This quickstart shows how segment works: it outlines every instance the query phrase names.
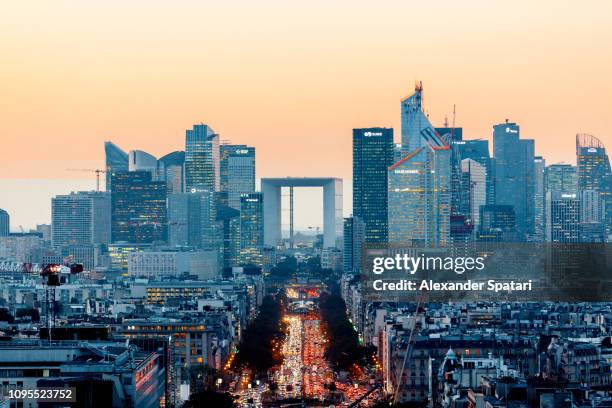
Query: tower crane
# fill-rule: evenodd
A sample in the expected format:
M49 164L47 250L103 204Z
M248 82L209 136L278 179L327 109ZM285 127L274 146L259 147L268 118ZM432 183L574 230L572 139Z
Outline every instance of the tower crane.
M99 192L100 190L100 174L103 173L108 173L108 171L103 169L76 169L70 168L65 170L72 171L86 172L95 173L96 175L96 191Z

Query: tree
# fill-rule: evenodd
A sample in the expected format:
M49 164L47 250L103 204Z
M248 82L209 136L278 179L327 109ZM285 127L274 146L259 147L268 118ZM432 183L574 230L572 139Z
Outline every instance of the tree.
M183 408L200 408L204 407L227 408L233 408L237 406L231 394L212 391L202 391L191 395L189 399L183 406Z

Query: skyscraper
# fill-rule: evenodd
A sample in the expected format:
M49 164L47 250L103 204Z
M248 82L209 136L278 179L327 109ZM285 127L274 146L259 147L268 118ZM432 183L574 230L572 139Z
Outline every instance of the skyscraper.
M358 217L349 217L344 219L343 234L344 239L343 244L343 271L346 273L359 274L361 269L361 256L365 238L365 225Z
M202 124L194 125L192 129L186 131L185 170L185 176L186 192L195 189L205 189L211 191L219 191L220 187L220 166L219 137L208 125Z
M580 197L574 192L548 191L546 197L547 209L546 207L547 225L547 241L557 243L576 243L580 241Z
M252 264L250 265L262 266L263 260L264 234L263 210L264 204L264 198L262 193L246 193L241 195L240 218L240 264L245 265Z
M240 242L241 244L240 227L241 219L239 210L233 208L225 205L217 205L217 220L220 224L222 241L223 267L225 268L229 268L240 265Z
M81 245L106 244L110 242L111 236L111 201L110 194L106 192L74 192L67 195L59 195L53 198L51 203L52 211L51 238L52 246L56 249L71 245Z
M158 161L159 170L166 182L169 193L179 193L183 191L184 187L184 175L185 153L184 151L175 151L160 158Z
M216 226L216 215L214 197L214 193L207 190L196 190L192 192L182 193L173 193L168 196L168 240L171 246L189 246L211 250L218 249L219 239L218 232Z
M122 171L128 171L128 154L121 149L116 145L110 141L106 141L104 145L105 151L106 180L106 192L111 190L111 182L112 173Z
M492 184L493 168L489 150L489 143L487 140L476 139L472 140L458 140L453 142L454 146L456 146L460 160L471 159L479 163L484 166L487 176L487 192L486 196L487 204L491 204L494 203L494 198Z
M387 187L388 181L388 168L393 162L394 151L393 136L393 129L387 128L364 128L362 129L353 129L353 209L354 217L361 219L365 227L365 241L375 243L386 243L388 239L388 221L387 217L388 195Z
M499 205L489 204L480 207L480 228L478 232L478 240L490 242L509 241L516 241L516 217L513 206L509 205Z
M8 236L10 232L10 217L7 211L0 209L0 236Z
M220 145L220 190L228 193L228 203L230 207L239 210L240 206L240 198L242 193L250 193L255 191L255 148L244 145Z
M152 179L156 181L160 180L160 175L158 171L158 163L156 158L152 155L146 152L139 150L131 150L128 154L128 171L149 171L152 175Z
M605 147L601 141L594 136L585 134L578 134L576 137L576 148L578 175L578 190L593 190L599 192L605 206L605 219L606 237L612 233L612 173L608 156Z
M545 180L545 188L546 192L551 192L555 191L557 192L576 193L578 189L577 168L569 164L553 164L546 167Z
M534 240L538 242L544 241L546 236L545 197L546 188L545 181L546 168L545 159L540 156L536 156L534 159L534 175L535 179L534 184L534 193L535 197L534 212Z
M433 128L422 110L422 86L418 84L413 95L401 101L402 145L405 156L389 168L388 184L389 198L388 213L389 243L406 244L412 243L423 246L444 246L450 243L450 146Z
M520 129L517 123L506 123L495 125L493 133L495 168L494 178L495 188L495 204L500 205L513 205L516 217L517 239L521 241L532 239L535 233L535 176L534 153L534 141L530 139L520 139Z
M166 183L162 181L152 181L152 174L147 171L135 171L133 172L116 172L112 174L112 192L111 196L112 232L111 237L113 242L144 243L151 243L155 241L165 241L167 236L166 189Z
M605 210L603 201L599 192L592 190L584 190L579 191L580 205L580 242L593 243L600 243L605 242Z
M467 216L471 225L477 230L480 225L480 207L486 204L486 184L487 176L485 167L478 162L472 159L461 159L462 183L462 189L464 192L464 200L461 206L461 213Z

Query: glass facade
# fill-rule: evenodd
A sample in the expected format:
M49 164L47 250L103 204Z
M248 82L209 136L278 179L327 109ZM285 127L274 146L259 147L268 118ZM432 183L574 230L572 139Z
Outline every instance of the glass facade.
M106 191L111 191L111 177L113 172L128 171L128 154L113 143L109 141L104 143L105 153L106 177Z
M133 172L117 172L112 174L113 188L111 196L112 230L112 242L151 243L155 241L165 241L167 237L166 186L166 182L152 181L152 174L147 171L137 171Z
M212 191L219 191L220 187L220 164L219 137L208 125L202 124L194 125L192 129L186 131L185 170L185 179L186 191L190 191L193 189L204 189Z
M244 145L221 145L220 148L220 190L228 193L228 205L233 208L239 210L240 206L240 196L244 193L251 193L255 191L255 180L256 176L255 169L255 148Z
M240 218L240 263L243 265L251 265L262 266L263 260L264 232L263 212L264 204L264 198L262 193L247 193L241 195Z
M388 221L387 217L388 195L387 187L388 183L388 168L393 162L394 154L393 129L387 128L365 128L363 129L353 129L353 214L364 222L365 229L365 241L375 243L386 243L388 239Z

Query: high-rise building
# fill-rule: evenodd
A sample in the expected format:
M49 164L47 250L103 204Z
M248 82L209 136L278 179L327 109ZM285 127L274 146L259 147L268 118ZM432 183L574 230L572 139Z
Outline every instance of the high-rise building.
M389 243L406 244L411 243L422 246L444 246L450 243L450 145L433 129L422 108L422 86L418 85L411 96L401 101L402 145L405 157L388 168L388 188L389 194L388 217Z
M217 249L219 242L218 231L216 227L216 213L214 197L214 193L207 190L195 190L194 192L182 193L173 193L168 196L168 241L171 246L188 246L202 248L209 250Z
M357 217L348 217L344 219L344 231L343 235L344 239L343 244L343 269L344 273L359 274L361 269L361 259L363 247L365 239L365 224Z
M569 164L553 164L546 167L545 180L545 192L555 192L576 193L578 190L577 168Z
M517 123L506 123L495 125L493 133L495 168L494 176L495 192L495 204L500 205L510 205L514 207L516 217L517 239L521 241L532 239L535 233L535 186L534 141L530 139L520 139L520 129Z
M583 190L579 192L580 200L580 242L593 243L600 243L605 242L605 210L603 201L599 192L592 190Z
M507 241L511 242L516 240L516 216L513 205L499 205L490 204L480 207L480 228L478 231L478 241L489 241L494 242Z
M480 207L486 204L486 184L487 176L485 167L480 163L470 158L461 160L462 182L462 189L464 193L464 199L460 208L460 212L468 217L469 222L476 231L480 227Z
M264 214L263 210L264 206L264 197L262 193L246 193L241 195L240 218L240 264L245 265L253 264L251 265L262 266L263 260L264 234L264 224L263 220Z
M128 154L113 143L107 140L104 145L105 149L106 183L106 191L110 191L112 189L111 186L112 180L111 180L113 172L128 171L129 166L128 163Z
M535 196L534 213L535 222L534 229L534 241L541 242L545 240L546 234L545 200L546 186L545 180L546 168L545 159L539 155L534 158L534 177L535 175L534 192Z
M169 193L179 193L184 191L184 175L185 153L184 151L175 151L160 158L158 161L159 170L163 178L166 182Z
M241 220L240 215L240 211L231 207L224 205L217 205L217 220L220 224L222 240L223 266L225 268L229 268L240 265L240 245L241 241L240 234L240 226Z
M153 181L157 181L161 179L161 176L158 171L158 162L156 158L152 155L146 152L139 150L131 150L128 154L128 171L147 171L151 173Z
M220 190L228 193L228 205L233 208L239 210L241 194L255 192L255 148L244 145L220 145Z
M111 236L112 242L145 243L151 243L157 241L165 241L167 237L166 183L162 181L152 181L152 174L147 171L134 171L132 172L116 172L112 174L111 212L112 216L111 224L112 228Z
M580 241L580 197L574 192L548 191L546 197L547 237L547 241L557 243L576 243Z
M487 176L487 192L486 196L487 204L494 204L494 197L492 183L493 168L489 150L489 143L487 140L475 139L473 140L458 140L453 142L453 144L457 149L458 154L461 160L467 159L471 159L479 163L484 166Z
M578 190L593 190L599 192L605 206L605 218L606 238L612 234L612 173L608 156L605 147L601 141L594 136L585 134L578 134L576 137L576 147L578 178Z
M7 211L0 209L0 236L8 236L10 232L10 217Z
M185 168L185 179L186 191L190 191L193 189L203 189L211 191L219 191L220 187L220 155L219 136L208 125L202 124L196 124L193 128L186 131Z
M58 249L65 246L74 245L106 244L110 242L111 236L111 198L108 192L74 192L67 195L59 195L52 198L51 205L52 209L51 238L53 248Z
M365 241L373 243L386 243L388 239L388 221L387 217L388 195L387 187L388 181L388 168L393 162L394 153L393 134L393 128L364 128L362 129L353 129L353 215L363 221L365 228Z

